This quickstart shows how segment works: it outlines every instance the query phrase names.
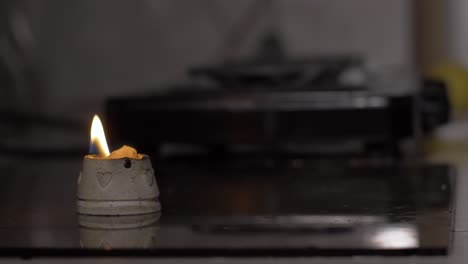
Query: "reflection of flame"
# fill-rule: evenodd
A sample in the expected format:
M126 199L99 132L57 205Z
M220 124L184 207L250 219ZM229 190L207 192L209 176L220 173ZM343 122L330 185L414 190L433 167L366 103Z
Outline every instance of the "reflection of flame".
M380 248L391 249L396 249L413 248L419 246L418 234L416 229L414 227L406 226L399 226L397 227L392 227L384 228L376 233L372 239L373 243Z
M91 128L91 146L95 146L99 155L105 157L109 156L110 153L109 150L106 139L103 127L101 121L97 115L94 115Z

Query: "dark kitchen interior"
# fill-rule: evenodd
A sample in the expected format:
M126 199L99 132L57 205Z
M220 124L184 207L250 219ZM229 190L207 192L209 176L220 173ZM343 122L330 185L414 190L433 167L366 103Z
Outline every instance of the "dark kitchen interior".
M437 1L433 0L243 0L239 1L127 0L8 0L0 2L0 109L0 167L2 171L0 195L0 263L68 261L72 263L117 262L216 263L464 263L468 257L465 249L468 244L468 166L468 51L465 44L468 40L468 3L462 0Z

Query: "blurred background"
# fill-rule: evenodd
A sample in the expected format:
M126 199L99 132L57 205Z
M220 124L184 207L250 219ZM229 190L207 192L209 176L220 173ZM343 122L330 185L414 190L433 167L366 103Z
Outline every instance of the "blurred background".
M417 21L412 1L357 0L351 1L300 1L238 1L234 2L210 0L190 2L182 1L73 1L66 3L59 1L50 0L46 1L3 1L3 37L2 54L6 70L11 75L27 67L38 79L30 89L37 98L26 105L35 111L78 117L86 116L99 111L105 97L130 93L157 91L169 83L185 78L185 70L191 66L222 61L228 57L246 56L252 53L259 44L261 36L272 30L276 30L290 55L305 55L359 53L363 55L369 63L379 67L390 66L394 67L413 66L415 55L415 42L419 41L420 32L416 33L413 27ZM432 48L438 37L427 41ZM439 25L433 25L433 30L441 30ZM5 97L5 102L12 102Z
M155 168L166 219L178 214L275 215L303 214L333 216L351 215L368 227L367 216L375 216L377 224L408 223L420 233L420 241L410 247L441 247L445 255L448 251L451 233L453 192L451 167L425 163L431 161L464 165L468 140L468 0L201 0L197 1L175 0L2 0L0 6L0 162L9 177L2 185L2 211L7 215L0 224L7 231L12 227L33 227L15 242L20 246L79 247L75 209L76 176L80 170L83 155L89 152L89 135L92 117L96 113L102 117L111 151L126 143L151 156ZM70 233L56 233L56 226L67 226ZM319 218L319 224L330 225L330 218ZM327 235L326 243L341 240ZM161 162L161 157L169 157L170 162ZM0 244L11 246L11 242L4 240ZM353 239L347 245L356 246Z
M131 1L121 0L108 1L74 0L65 2L57 0L2 1L0 8L0 79L3 95L0 99L3 143L0 147L5 153L30 154L40 149L66 146L79 151L81 146L86 145L89 124L93 113L104 113L106 100L110 97L161 93L171 89L171 84L188 82L187 70L194 66L219 64L232 59L252 58L265 50L265 41L272 40L285 56L294 58L350 54L361 58L367 72L397 74L401 73L434 77L448 84L450 99L457 112L463 112L467 104L466 94L468 58L466 27L468 20L463 13L468 7L464 0L436 1L410 0L354 0L350 1L328 0L258 0L226 1L218 0L196 1L176 1L154 0Z

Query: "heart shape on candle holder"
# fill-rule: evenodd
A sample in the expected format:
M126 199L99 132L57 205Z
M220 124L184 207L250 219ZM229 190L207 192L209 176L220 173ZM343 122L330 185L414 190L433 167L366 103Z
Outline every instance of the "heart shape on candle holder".
M107 187L110 183L112 179L112 175L111 172L108 171L98 170L96 176L99 186L103 189Z

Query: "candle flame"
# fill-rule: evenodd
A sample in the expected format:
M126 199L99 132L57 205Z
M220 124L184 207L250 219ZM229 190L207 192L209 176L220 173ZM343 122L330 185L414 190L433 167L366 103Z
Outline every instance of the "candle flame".
M109 149L107 143L104 131L103 126L100 119L97 115L94 115L91 128L91 146L95 146L97 151L100 156L106 157L110 155Z

